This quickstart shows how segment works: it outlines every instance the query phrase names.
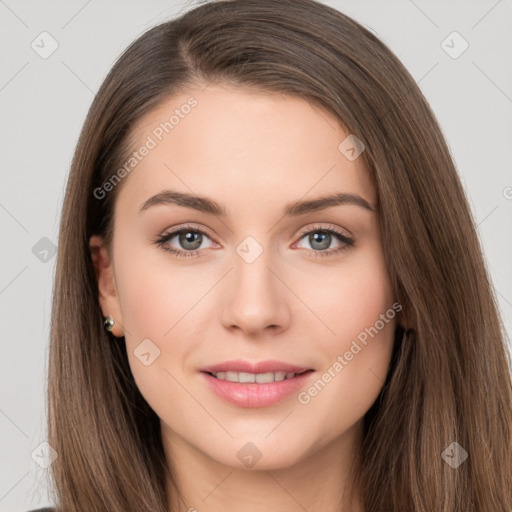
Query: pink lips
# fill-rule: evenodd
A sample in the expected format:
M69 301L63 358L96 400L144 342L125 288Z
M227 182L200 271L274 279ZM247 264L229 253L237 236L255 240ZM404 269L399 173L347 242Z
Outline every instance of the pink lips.
M279 402L291 394L303 387L315 370L278 361L268 360L253 364L242 360L234 360L210 366L202 369L200 374L212 391L228 402L241 407L263 407L272 405ZM219 379L209 373L232 371L254 373L283 372L300 374L292 378L270 383L240 383Z
M283 371L289 373L301 373L310 369L306 367L300 367L283 362L274 360L268 360L255 363L251 363L241 359L236 360L232 360L221 363L203 368L201 371L215 373L223 371L235 371L253 373L263 373Z

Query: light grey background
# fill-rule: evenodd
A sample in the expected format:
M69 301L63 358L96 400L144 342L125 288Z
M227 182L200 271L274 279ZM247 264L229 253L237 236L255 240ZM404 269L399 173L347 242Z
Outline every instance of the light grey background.
M46 440L45 395L48 339L55 257L32 248L45 236L55 245L65 182L78 135L95 92L122 49L150 27L198 4L189 2L133 0L127 1L56 1L0 0L0 34L2 62L0 67L1 151L0 225L1 231L0 300L1 305L0 412L0 511L24 511L51 503L46 498L45 471L35 462L44 449L38 446ZM472 208L507 331L512 332L512 72L512 0L447 1L407 0L384 1L340 0L324 2L349 15L375 32L398 56L416 79L438 118L453 155ZM33 41L42 48L39 35L45 30L59 43L56 51L45 60L30 46ZM447 54L461 49L462 41L451 36L442 47L442 42L455 30L468 42L469 48L456 59ZM51 42L47 39L43 46L48 50Z

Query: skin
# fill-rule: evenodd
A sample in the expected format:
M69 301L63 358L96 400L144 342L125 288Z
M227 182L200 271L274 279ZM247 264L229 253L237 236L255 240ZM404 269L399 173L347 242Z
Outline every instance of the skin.
M260 408L239 407L224 401L206 386L199 370L207 365L238 358L256 361L275 359L315 369L305 390L345 352L360 333L371 326L393 305L394 299L380 234L378 214L349 203L295 217L282 217L283 205L339 192L358 194L375 207L378 195L361 158L350 161L337 148L348 135L330 113L294 96L257 93L226 85L211 85L174 96L140 120L132 133L134 148L140 147L155 128L192 95L199 103L123 180L115 206L113 247L109 257L101 238L93 235L90 242L97 273L102 313L115 317L114 335L124 336L132 374L142 394L161 420L165 453L175 466L184 498L173 510L228 511L330 511L339 510L362 511L358 492L351 507L341 495L351 476L350 463L361 440L363 417L380 393L389 366L395 328L401 317L396 316L307 404L298 403L296 392L276 405ZM208 197L227 208L226 219L177 205L156 205L138 214L142 203L165 188ZM205 232L199 258L179 258L154 244L151 240L189 222ZM301 231L333 227L355 240L355 245L335 255L332 251L345 244L333 236L325 249ZM235 250L250 235L262 246L263 253L249 265ZM159 347L160 355L146 367L133 352L145 338ZM260 460L249 469L236 454L249 441L263 454ZM192 250L176 236L166 244L184 252ZM323 251L333 255L314 258L313 253Z

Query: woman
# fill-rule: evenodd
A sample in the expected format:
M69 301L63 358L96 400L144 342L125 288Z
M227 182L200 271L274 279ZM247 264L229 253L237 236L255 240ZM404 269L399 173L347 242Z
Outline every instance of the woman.
M57 510L190 511L242 510L441 511L510 511L512 507L512 393L509 352L469 207L447 147L433 113L410 74L382 42L347 16L312 0L234 0L205 4L148 31L128 48L113 67L92 104L75 153L63 207L52 316L49 374L49 442L59 455L50 468Z

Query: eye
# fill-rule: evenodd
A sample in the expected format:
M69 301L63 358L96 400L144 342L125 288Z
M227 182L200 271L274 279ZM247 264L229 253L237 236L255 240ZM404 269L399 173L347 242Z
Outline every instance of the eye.
M209 240L209 236L203 231L193 226L184 226L163 235L152 241L167 252L169 252L179 257L199 257L199 249L205 247L201 247L206 236ZM176 248L170 245L170 242L176 238L177 242L183 249Z
M180 257L200 257L200 249L204 249L203 243L206 239L211 240L209 236L204 231L193 226L183 226L156 238L153 242L165 251ZM351 238L345 235L336 229L316 226L306 231L301 232L300 240L306 237L311 248L309 252L312 257L320 257L336 255L349 248L355 245L355 241ZM328 250L333 241L341 245L334 249ZM169 244L175 238L177 243L181 248Z
M314 257L320 257L336 255L349 248L355 245L355 240L347 236L335 229L315 226L315 227L301 233L301 239L307 237L306 239L310 246L312 251L311 254ZM333 241L337 242L342 244L336 248L331 250L327 250Z

